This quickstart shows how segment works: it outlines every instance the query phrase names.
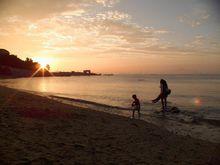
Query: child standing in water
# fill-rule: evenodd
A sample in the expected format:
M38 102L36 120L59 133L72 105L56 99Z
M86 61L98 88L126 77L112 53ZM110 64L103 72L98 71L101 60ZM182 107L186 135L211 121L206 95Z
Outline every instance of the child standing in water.
M140 120L140 102L136 95L134 95L136 94L132 95L132 97L134 100L132 103L132 112L133 110L132 114L132 118L134 118L135 111L137 110L138 112L138 117Z

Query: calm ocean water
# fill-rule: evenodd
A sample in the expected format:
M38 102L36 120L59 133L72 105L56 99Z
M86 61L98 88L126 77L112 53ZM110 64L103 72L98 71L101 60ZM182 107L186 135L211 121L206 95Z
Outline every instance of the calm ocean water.
M85 76L77 77L56 77L34 78L25 78L2 80L0 82L5 84L10 87L38 92L42 92L46 94L61 96L70 98L81 99L109 105L129 108L132 101L131 95L136 94L141 102L143 112L144 111L160 108L160 104L151 104L151 100L157 96L160 93L159 82L162 77L167 80L169 87L172 91L168 99L170 106L176 106L182 110L194 112L201 112L213 118L220 119L220 75L115 75L113 76L97 76L83 77Z

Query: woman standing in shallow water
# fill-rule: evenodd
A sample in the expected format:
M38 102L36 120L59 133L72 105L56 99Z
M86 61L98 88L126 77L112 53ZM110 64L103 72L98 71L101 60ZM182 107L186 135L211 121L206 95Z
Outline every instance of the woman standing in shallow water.
M156 99L152 100L153 103L157 103L161 98L161 102L163 111L166 111L167 109L167 99L168 95L172 92L171 91L168 87L167 82L163 79L161 79L160 82L160 87L161 91L159 95Z

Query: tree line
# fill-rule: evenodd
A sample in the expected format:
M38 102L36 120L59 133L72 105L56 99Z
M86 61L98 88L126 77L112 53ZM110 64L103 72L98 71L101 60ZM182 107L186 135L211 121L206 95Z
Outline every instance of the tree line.
M11 54L10 53L9 51L4 49L0 49L0 73L4 74L3 73L5 72L5 74L8 74L12 72L11 70L12 70L11 68L21 69L23 70L27 70L31 72L32 73L36 71L36 70L40 70L41 68L40 64L38 62L34 62L31 58L27 58L24 60L22 60L15 55ZM46 72L44 73L46 76L49 75L49 71L44 71ZM50 68L50 67L48 64L46 68L49 70ZM37 76L40 76L40 74L37 74Z

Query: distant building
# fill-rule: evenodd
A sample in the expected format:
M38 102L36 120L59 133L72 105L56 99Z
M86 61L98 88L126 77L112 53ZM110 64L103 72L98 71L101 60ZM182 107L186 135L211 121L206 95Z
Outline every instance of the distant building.
M83 70L83 73L86 74L90 75L91 74L91 70Z

